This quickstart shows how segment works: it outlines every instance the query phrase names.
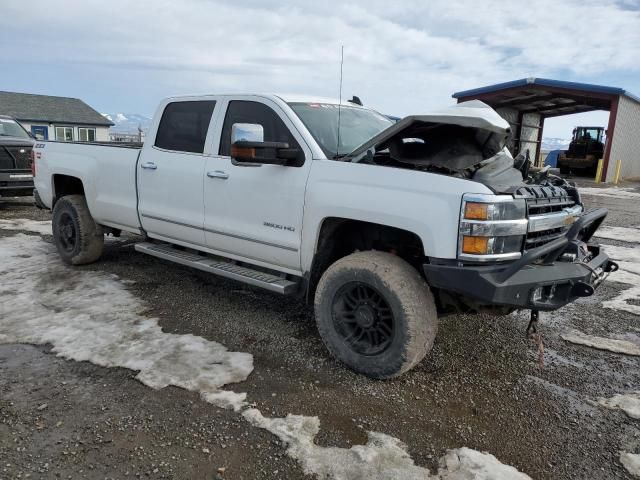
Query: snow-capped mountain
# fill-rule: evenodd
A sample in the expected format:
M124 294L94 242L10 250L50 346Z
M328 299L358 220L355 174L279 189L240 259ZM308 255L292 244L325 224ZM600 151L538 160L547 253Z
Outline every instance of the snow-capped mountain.
M544 151L560 150L564 150L568 149L571 140L562 138L550 137L543 137L542 141L541 150Z
M105 118L113 122L115 125L111 127L111 131L115 133L137 133L139 126L145 133L148 129L151 122L151 118L140 114L132 113L101 113Z

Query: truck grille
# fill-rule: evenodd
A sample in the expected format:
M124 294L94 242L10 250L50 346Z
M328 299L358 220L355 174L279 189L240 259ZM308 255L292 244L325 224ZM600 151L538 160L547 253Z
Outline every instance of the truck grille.
M0 145L0 170L30 170L30 153L33 147L29 146L4 146Z
M525 240L524 251L528 250L541 246L566 234L571 225L569 222L564 223L563 211L576 205L575 201L571 197L566 190L560 187L548 186L529 186L519 188L514 195L520 198L526 198L528 215L530 221L530 225ZM532 231L533 225L539 220L547 219L551 220L550 228L539 228ZM538 221L538 225L544 224ZM562 225L556 225L559 221Z

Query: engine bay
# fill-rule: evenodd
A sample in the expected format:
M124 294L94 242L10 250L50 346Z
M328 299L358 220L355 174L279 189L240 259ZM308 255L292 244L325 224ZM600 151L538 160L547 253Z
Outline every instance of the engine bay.
M570 196L577 196L577 189L563 179L550 173L548 168L534 169L527 154L513 157L505 145L509 131L502 133L480 128L468 127L453 124L433 123L416 121L363 153L357 160L362 163L436 173L479 182L489 187L497 193L512 193L519 188L528 185L537 185L564 188ZM580 203L578 198L574 198L575 203Z

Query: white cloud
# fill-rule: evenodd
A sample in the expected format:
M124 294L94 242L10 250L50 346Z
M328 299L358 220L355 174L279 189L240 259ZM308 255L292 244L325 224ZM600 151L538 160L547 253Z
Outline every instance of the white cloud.
M206 91L281 91L337 95L340 45L345 45L345 95L359 94L366 102L383 111L403 115L450 103L454 91L527 76L597 77L618 69L625 72L638 72L640 53L640 14L615 1L580 0L523 2L461 0L453 3L444 0L391 2L379 0L344 3L336 0L312 3L263 1L214 2L201 0L169 1L66 1L63 8L52 8L43 0L35 0L27 10L20 0L4 0L0 28L3 44L19 46L3 50L4 62L20 65L37 64L41 70L54 63L84 65L89 76L93 69L100 69L103 90L115 95L122 84L109 76L117 72L134 79L130 93L165 94ZM42 55L42 45L47 45L46 55Z

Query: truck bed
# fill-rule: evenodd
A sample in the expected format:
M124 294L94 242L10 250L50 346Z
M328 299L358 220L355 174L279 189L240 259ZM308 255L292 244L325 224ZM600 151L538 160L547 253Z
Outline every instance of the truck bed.
M55 188L63 188L63 180L65 176L79 178L82 182L87 203L94 218L98 223L127 231L138 232L140 227L137 211L136 178L136 166L142 145L110 143L64 142L48 141L37 142L34 148L35 153L36 173L35 186L44 204L50 208L57 193Z

